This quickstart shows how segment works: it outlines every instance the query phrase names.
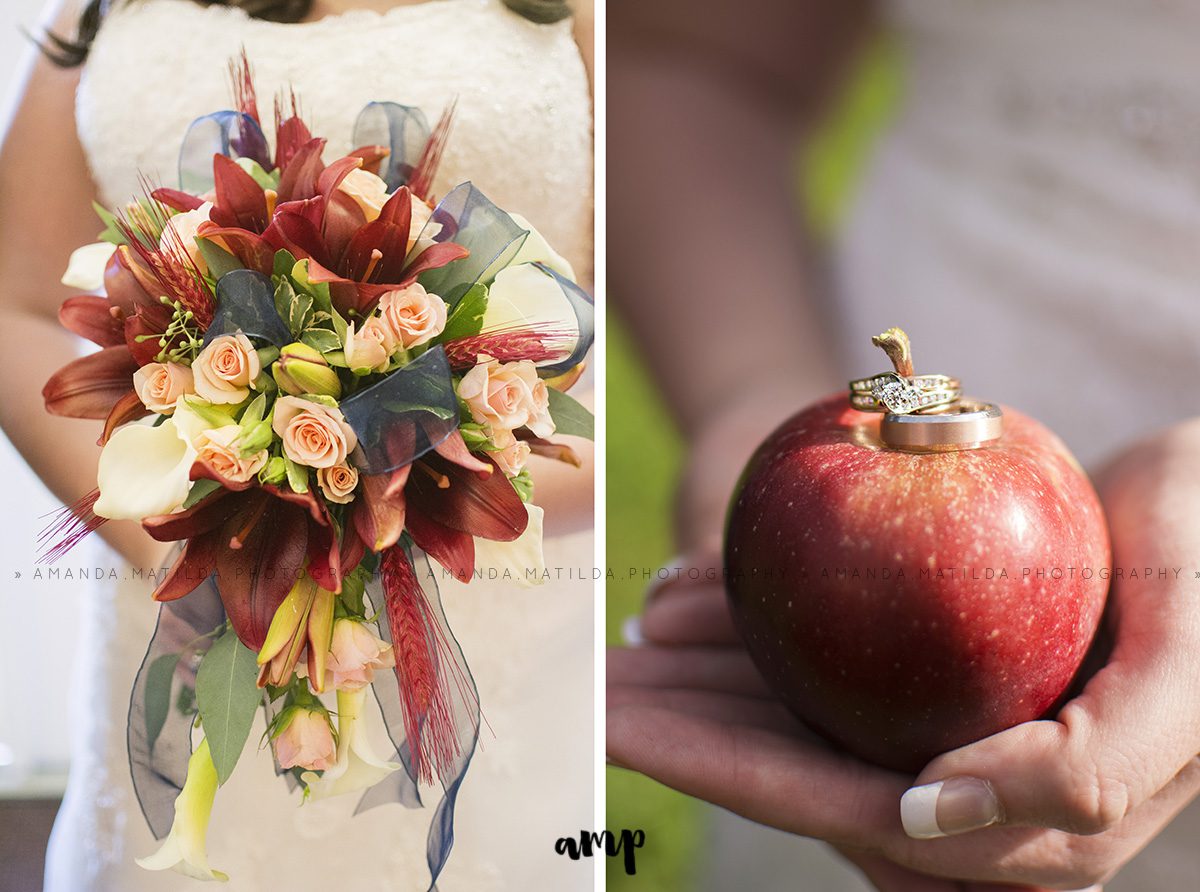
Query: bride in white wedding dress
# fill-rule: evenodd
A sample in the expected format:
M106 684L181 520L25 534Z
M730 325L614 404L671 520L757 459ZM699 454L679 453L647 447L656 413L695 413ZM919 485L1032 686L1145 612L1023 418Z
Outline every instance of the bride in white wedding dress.
M18 222L11 206L0 211L0 242L20 239L16 226L32 227L40 292L11 300L18 322L3 347L25 355L29 391L74 349L53 327L54 283L71 246L92 240L87 172L103 205L120 205L138 192L140 174L173 186L179 142L193 117L230 106L225 63L245 48L262 98L293 87L309 124L328 139L327 160L349 152L354 116L370 100L390 100L423 108L432 119L457 98L456 120L434 192L470 179L500 205L527 217L580 272L591 269L591 113L587 70L569 18L540 25L496 0L443 0L360 9L332 3L270 3L298 22L265 21L230 6L202 6L188 0L133 0L108 7L74 91L74 74L39 61L0 158L0 180L39 192L36 219ZM441 582L445 610L475 678L486 725L457 803L454 849L437 885L444 890L591 889L591 868L554 855L554 840L592 824L592 613L591 471L538 467L539 500L558 524L545 541L547 567L562 568L562 580L531 590L477 580L469 586ZM134 797L126 757L125 728L131 685L155 622L150 582L113 553L122 581L88 594L82 619L71 778L48 853L45 887L50 892L191 889L194 881L139 869L133 860L157 850ZM207 846L212 864L231 875L231 890L426 890L426 835L440 789L428 793L424 810L388 804L353 818L354 796L303 805L276 774L268 750L246 755L217 798ZM64 500L86 491L95 460L83 422L46 421L27 394L4 411L3 424L25 456ZM117 528L111 539L136 566L158 566L162 559L136 531ZM558 3L524 2L542 22L547 8ZM15 268L14 249L0 249L5 272ZM260 740L262 717L250 737Z

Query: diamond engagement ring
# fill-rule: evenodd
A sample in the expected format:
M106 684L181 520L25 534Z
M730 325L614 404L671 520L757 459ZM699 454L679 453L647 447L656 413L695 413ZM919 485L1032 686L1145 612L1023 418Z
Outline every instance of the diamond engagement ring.
M849 398L851 406L861 411L887 412L898 415L926 412L950 406L962 397L961 383L958 379L939 374L915 375L901 375L896 372L886 372L870 377L851 381Z

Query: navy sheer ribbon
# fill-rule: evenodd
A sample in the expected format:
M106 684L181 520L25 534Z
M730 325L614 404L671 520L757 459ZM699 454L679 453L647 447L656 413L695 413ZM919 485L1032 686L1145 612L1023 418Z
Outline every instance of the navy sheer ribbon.
M454 841L454 818L457 796L474 754L479 735L480 715L477 689L459 645L446 619L434 571L426 554L414 545L409 545L406 550L438 628L435 633L446 645L444 652L455 663L453 667L439 665L437 670L442 682L451 685L459 695L452 698L456 733L464 745L447 775L439 778L444 794L434 813L427 839L427 861L431 876L430 892L436 892L436 882L449 857ZM404 772L397 771L365 793L356 809L357 814L388 802L398 802L416 808L421 804L397 686L378 676L373 687L390 738L395 746L395 757L404 767ZM374 610L384 610L384 597L378 575L367 587L366 595ZM384 618L379 624L380 636L391 644L389 624Z
M418 279L429 292L437 294L453 306L469 288L478 282L487 283L516 257L529 233L491 201L469 181L456 187L438 204L421 234L425 235L433 224L440 224L440 230L431 238L436 242L453 241L467 248L470 254L443 267L425 272Z
M191 123L183 140L179 156L179 188L194 195L202 195L214 189L213 155L220 154L233 158L244 157L253 160L268 171L273 167L267 142L259 124L246 114L230 110L224 110L197 118Z
M270 278L254 270L238 269L225 273L218 281L216 289L216 307L213 320L203 338L205 346L217 337L242 332L249 337L262 339L280 348L293 340L290 331L276 310L274 300L274 286Z
M388 191L392 192L409 181L430 137L431 131L424 113L418 108L391 102L370 102L359 114L355 122L352 135L352 144L356 147L379 145L388 147L390 154L383 160L379 174L387 183Z
M532 264L558 284L575 314L578 326L578 339L574 348L570 355L561 361L539 367L539 372L545 376L567 371L579 364L590 350L594 340L594 300L587 292L575 283L542 263Z
M342 400L340 406L344 418L354 431L360 445L353 461L366 474L383 474L408 464L436 447L458 428L459 412L449 362L442 347L438 346L428 350L410 363L374 384Z
M127 743L130 770L137 799L149 827L157 839L163 839L169 832L174 819L174 804L183 787L192 750L192 732L195 715L194 698L196 671L202 657L215 640L212 633L225 623L225 614L213 577L184 598L162 603L155 630L134 682L128 714ZM148 686L153 682L159 691L164 683L163 675L169 678L169 693L164 714L161 697L152 705L147 698Z

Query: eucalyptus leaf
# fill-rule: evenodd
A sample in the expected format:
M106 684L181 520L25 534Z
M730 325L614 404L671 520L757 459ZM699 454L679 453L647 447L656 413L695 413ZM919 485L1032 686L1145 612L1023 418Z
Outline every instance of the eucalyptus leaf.
M475 335L481 331L488 300L488 288L482 284L475 284L463 294L448 316L446 324L439 338L439 342Z
M232 774L249 735L255 713L263 698L257 686L258 668L255 653L243 645L234 632L230 629L216 641L201 661L196 678L196 697L200 718L218 776L219 783L224 783Z
M594 416L588 409L567 394L548 387L550 413L555 423L557 433L594 439Z
M153 661L147 670L144 694L145 698L145 719L148 750L152 752L156 741L163 728L170 709L173 677L179 658L179 654L162 654Z

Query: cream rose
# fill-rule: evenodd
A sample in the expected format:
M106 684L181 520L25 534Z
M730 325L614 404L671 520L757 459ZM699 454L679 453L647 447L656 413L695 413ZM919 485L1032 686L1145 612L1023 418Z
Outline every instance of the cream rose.
M447 320L447 305L437 294L429 294L421 284L415 283L404 288L385 293L379 300L379 318L398 344L407 349L426 343L443 331Z
M330 501L340 504L347 504L353 500L353 492L358 482L359 474L357 468L344 464L319 469L317 475L319 485L326 497Z
M201 224L208 221L212 204L206 201L200 208L176 214L166 220L159 244L160 251L178 254L181 248L202 275L207 274L208 268L196 242L197 230Z
M278 399L275 405L272 428L282 441L284 455L298 464L318 469L346 464L348 454L357 446L357 437L339 409L293 396L283 396Z
M197 451L197 459L211 466L214 471L231 482L246 482L256 475L265 465L269 458L269 453L265 449L244 458L237 442L241 432L240 425L233 424L201 432L197 437L194 444Z
M252 343L242 332L236 334L217 337L201 351L192 365L196 395L213 404L237 404L249 396L249 386L262 371L258 355Z
M133 376L134 387L144 406L152 412L169 415L174 412L176 402L181 396L195 393L194 378L190 368L176 363L150 363L136 370Z
M386 370L392 354L396 350L397 342L393 334L379 317L373 316L364 321L357 330L354 322L350 323L347 329L344 348L346 362L352 370L367 370L378 372Z
M489 453L507 477L515 477L523 470L531 453L531 448L527 442L517 439L513 432L508 430L493 432L492 440L497 449Z
M466 374L459 383L458 393L467 404L475 421L489 426L492 431L511 430L525 426L541 438L554 433L554 424L549 412L549 397L545 383L537 377L535 364L530 361L503 363L481 356L479 363Z
M423 249L433 243L433 239L439 234L442 228L442 223L430 223L433 209L416 195L412 196L410 228L408 242L408 247L410 251L415 247ZM423 233L424 237L418 246L417 240ZM424 231L428 224L428 231Z
M339 184L338 190L350 197L359 206L368 222L373 221L379 217L382 208L389 198L386 182L375 174L361 168L350 172Z

